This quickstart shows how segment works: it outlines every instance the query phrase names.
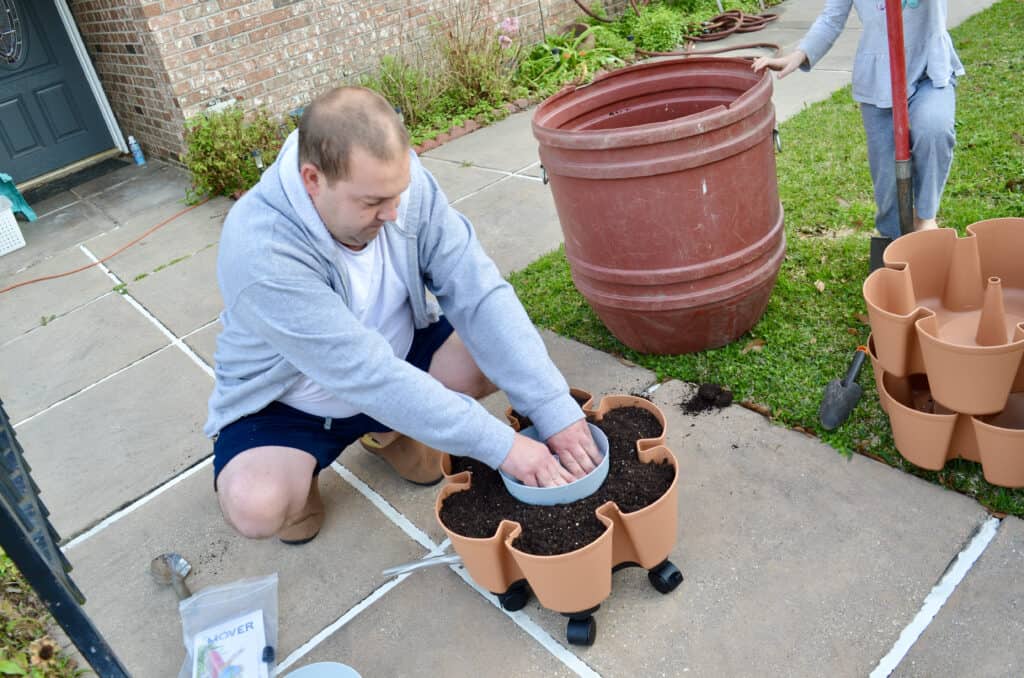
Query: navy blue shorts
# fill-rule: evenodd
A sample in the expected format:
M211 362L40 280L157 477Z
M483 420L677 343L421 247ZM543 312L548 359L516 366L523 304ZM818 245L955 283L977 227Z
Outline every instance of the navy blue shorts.
M392 430L364 413L347 418L333 419L312 415L279 402L274 401L258 412L246 416L224 427L219 433L214 444L214 485L221 470L237 455L251 448L266 446L283 446L306 451L316 459L316 473L330 465L342 451L366 433ZM425 328L416 330L405 361L422 370L428 371L434 354L454 331L448 320L442 315L438 321Z

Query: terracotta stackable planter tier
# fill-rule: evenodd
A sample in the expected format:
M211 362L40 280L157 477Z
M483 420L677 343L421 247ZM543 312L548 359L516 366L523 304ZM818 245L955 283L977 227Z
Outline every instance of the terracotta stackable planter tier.
M929 469L940 470L948 459L959 457L980 462L987 481L1006 487L1024 487L1024 219L1008 218L982 221L968 227L964 239L948 228L903 235L885 250L885 268L873 272L864 283L863 290L872 330L869 348L882 408L890 418L897 450L911 463Z
M632 396L606 396L593 408L588 393L574 390L574 396L588 404L583 409L589 421L598 422L610 411L622 407L638 407L652 412L662 424L661 437L637 440L637 455L641 463L666 462L672 466L675 473L669 489L652 504L631 513L623 513L612 500L596 508L597 519L607 528L597 539L572 552L550 556L533 555L520 550L513 545L523 529L519 523L507 520L501 522L494 535L487 538L470 538L454 532L440 519L442 506L448 497L471 487L473 473L466 471L452 475L452 459L446 456L443 462L447 482L440 492L435 505L436 516L470 575L479 585L495 594L504 608L511 611L525 607L531 589L542 606L569 616L567 637L570 643L588 645L593 642L596 627L592 614L611 592L612 571L622 567L637 566L648 569L650 582L662 593L673 591L684 578L667 558L676 544L678 521L678 464L672 453L664 444L664 416L658 408L647 400ZM516 428L519 423L513 414L509 419Z
M629 347L646 353L679 354L722 346L738 338L758 321L765 309L785 252L783 212L778 194L773 141L775 122L770 73L755 73L743 58L691 57L640 64L601 75L588 85L564 89L539 105L531 124L558 214L574 284L612 334Z

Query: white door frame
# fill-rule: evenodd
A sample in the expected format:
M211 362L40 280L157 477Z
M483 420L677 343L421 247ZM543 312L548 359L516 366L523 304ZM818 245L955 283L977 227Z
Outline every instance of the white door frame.
M88 83L115 145L123 153L129 153L127 144L92 63L66 0L53 0Z

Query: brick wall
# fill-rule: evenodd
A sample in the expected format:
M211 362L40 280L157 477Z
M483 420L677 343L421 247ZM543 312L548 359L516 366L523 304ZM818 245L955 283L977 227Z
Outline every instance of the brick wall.
M175 159L183 149L182 132L184 120L223 100L236 99L247 111L262 107L278 115L305 104L318 93L335 85L354 81L375 68L383 54L429 42L429 22L438 16L450 16L457 6L481 5L495 19L517 16L526 42L539 40L544 29L551 31L582 14L572 0L70 0L69 4L123 132L137 137L148 153ZM606 0L605 5L618 10L627 0Z
M181 146L183 115L173 96L161 53L147 24L147 18L138 0L69 0L69 5L112 108L125 135L134 135L143 145L147 154L176 158Z

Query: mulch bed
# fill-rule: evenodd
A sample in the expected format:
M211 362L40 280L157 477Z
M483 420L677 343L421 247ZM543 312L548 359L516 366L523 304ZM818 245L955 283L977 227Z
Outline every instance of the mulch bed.
M642 408L626 407L609 411L602 421L594 423L608 435L610 446L610 464L608 476L601 488L591 496L570 504L551 506L535 506L519 502L508 493L498 472L471 457L453 457L453 473L467 470L473 473L470 489L449 496L441 506L440 517L444 524L455 533L472 538L488 538L494 535L501 520L506 519L520 523L524 529L513 545L521 551L536 555L555 555L574 551L596 540L607 528L596 518L595 509L609 501L615 502L623 513L630 513L652 504L669 489L676 472L668 462L640 463L636 451L637 439L658 437L663 433L662 425L652 413Z

